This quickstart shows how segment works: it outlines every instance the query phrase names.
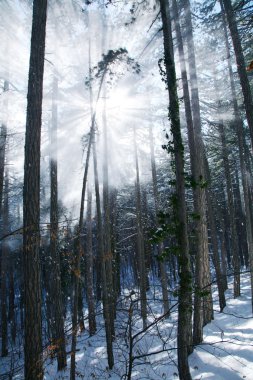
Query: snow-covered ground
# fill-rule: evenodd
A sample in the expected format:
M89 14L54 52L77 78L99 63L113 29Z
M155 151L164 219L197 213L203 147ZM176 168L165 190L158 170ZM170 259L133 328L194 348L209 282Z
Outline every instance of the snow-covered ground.
M217 298L213 300L216 308L214 321L206 326L204 330L204 343L196 347L189 359L193 380L207 379L222 380L253 379L253 321L251 309L250 286L249 274L244 274L241 279L241 297L233 299L231 284L226 294L227 306L222 314L218 310ZM114 345L115 364L114 369L110 371L107 366L104 327L101 316L97 319L98 329L96 336L89 337L88 330L78 336L78 350L76 354L77 366L77 374L76 379L122 380L126 378L129 360L129 309L131 297L124 297L117 307L121 310L118 315L116 323L117 336ZM162 379L173 380L178 378L176 362L177 355L176 346L176 323L177 313L175 305L170 318L159 321L144 333L137 336L134 340L134 356L132 376L133 380L149 379L154 380ZM45 380L52 380L69 379L70 354L68 357L68 368L59 374L56 370L56 361L45 357ZM158 299L159 290L149 294L150 298L149 303L149 323L153 322L161 314L161 303ZM136 311L133 315L132 323L133 327L132 336L141 330L142 323ZM22 371L14 374L13 379L23 379ZM7 369L9 362L5 359L0 373ZM13 363L13 369L18 366L17 356ZM137 307L137 302L133 302L133 308ZM0 375L0 379L9 379L9 377L4 377ZM22 356L18 359L22 365ZM214 299L218 293L214 292Z

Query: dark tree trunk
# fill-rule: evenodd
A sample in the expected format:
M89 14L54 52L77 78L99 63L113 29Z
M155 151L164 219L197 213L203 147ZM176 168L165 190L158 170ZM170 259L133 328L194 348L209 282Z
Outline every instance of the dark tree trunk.
M208 216L210 231L213 255L212 256L216 274L217 284L218 289L219 301L220 311L222 311L226 305L225 293L226 287L224 280L222 261L222 257L220 260L219 250L218 237L215 216L215 212L218 208L217 202L211 189L211 176L207 160L206 158L206 170L207 180L209 184L209 187L206 192L208 208ZM222 246L220 250L223 250Z
M64 322L62 301L61 282L61 269L59 252L58 247L58 197L57 154L57 125L58 109L57 105L58 91L58 79L54 75L52 97L52 119L50 135L51 139L50 175L51 183L50 214L50 238L51 282L49 286L51 302L53 305L52 310L52 335L53 339L52 343L56 348L58 366L58 370L62 370L66 365L66 352L65 345ZM45 270L49 270L46 267Z
M154 141L152 127L150 123L149 130L149 141L151 157L151 163L152 179L153 189L155 208L155 219L156 227L158 227L158 222L157 217L159 210L159 198L157 180L157 174L155 158L154 147ZM159 261L158 266L159 264L159 269L161 281L163 300L164 314L167 314L169 317L169 306L168 283L168 276L166 270L166 262L164 261ZM158 255L161 255L163 247L161 243L159 243L158 246Z
M89 332L90 336L94 335L96 331L96 326L95 303L93 277L93 259L92 236L92 194L90 189L88 189L88 195L87 216L87 220L86 224L87 228L87 245L85 255L86 260L85 261L85 267L86 277L85 275L86 283L86 289L88 308Z
M33 7L33 15L30 60L27 102L27 114L25 144L24 180L23 197L23 243L24 265L24 292L25 314L25 336L24 343L25 365L25 380L33 380L43 379L42 352L42 330L41 307L41 282L39 249L40 245L40 156L41 134L41 125L43 82L46 28L47 0L34 0Z
M139 173L139 167L137 147L136 136L136 129L134 125L134 154L135 160L136 178L135 182L136 202L136 210L137 244L137 253L139 276L140 296L141 310L141 314L143 325L143 329L145 329L147 325L147 306L146 287L147 289L146 280L146 270L145 255L144 246L143 225L142 218L141 197L141 193Z
M232 184L229 163L225 134L224 127L222 121L219 124L219 130L222 146L222 154L223 160L224 170L226 181L226 185L228 204L230 221L231 231L231 238L232 260L234 272L234 297L240 296L240 264L238 244L238 239L236 227L235 212Z
M96 204L97 212L97 220L98 242L99 260L101 264L102 284L103 310L105 322L106 339L108 360L108 365L111 370L114 366L113 343L113 338L111 326L112 326L110 319L112 315L110 311L110 306L109 302L107 281L106 264L106 257L104 252L103 235L103 229L102 218L100 197L99 186L97 165L96 144L94 139L93 146L94 173L95 181Z
M112 249L111 239L110 216L109 188L108 167L108 142L107 131L106 108L106 91L104 86L104 97L102 117L103 127L103 143L104 147L103 158L103 214L104 230L103 228L104 236L104 254L106 259L105 261L106 275L107 273L106 282L107 290L109 306L110 314L111 333L113 338L115 336L114 325L114 320L116 316L116 301L114 285L113 280L113 265L114 259Z
M188 363L189 341L189 334L191 334L192 304L192 276L190 266L190 260L187 227L187 221L185 195L184 166L184 150L182 140L179 115L179 105L177 91L177 87L172 38L171 25L167 0L160 0L161 12L163 29L164 43L164 53L166 72L166 79L169 95L169 116L171 123L171 130L173 138L176 174L176 190L177 204L175 208L175 215L178 225L177 238L177 242L179 250L179 279L180 277L179 289L178 333L177 341L178 345L178 367L180 380L192 380Z
M8 355L8 330L7 295L8 260L10 259L9 254L8 238L5 238L2 243L1 262L1 325L2 341L2 345L1 356L4 357ZM8 191L8 174L6 174L5 179L4 193L3 214L2 218L3 230L3 236L7 235L9 230L9 214Z
M7 265L6 250L4 247L4 240L1 244L1 305L1 328L2 342L1 353L2 357L7 356L8 352L7 325L7 297L6 293ZM0 225L3 236L5 235L4 227L5 225L3 219L2 205L3 203L3 187L4 181L5 159L6 144L7 134L7 128L5 124L2 124L1 128L0 141ZM4 92L7 92L9 88L9 84L6 80L4 83ZM5 103L5 107L7 106Z

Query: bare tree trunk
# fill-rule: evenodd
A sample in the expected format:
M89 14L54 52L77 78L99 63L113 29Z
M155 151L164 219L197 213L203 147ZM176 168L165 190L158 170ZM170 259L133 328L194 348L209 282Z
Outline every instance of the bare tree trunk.
M84 204L86 189L88 173L89 163L92 141L92 137L94 133L95 113L92 119L92 124L91 126L86 158L81 197L80 208L79 222L77 234L77 252L76 256L73 261L73 274L74 288L72 318L72 331L71 354L71 361L70 376L70 380L75 380L75 372L76 365L75 361L76 345L76 338L78 326L78 311L79 295L80 279L81 275L80 266L81 259L83 256L83 249L81 235L83 230L84 208Z
M15 309L15 293L14 274L15 272L13 262L13 257L10 258L9 269L9 308L8 319L10 323L11 335L12 343L14 343L15 344L17 332L16 320Z
M88 190L87 220L86 224L87 226L87 244L85 256L86 258L85 262L86 276L85 275L86 281L86 288L88 308L89 332L90 336L94 335L96 331L96 323L94 295L93 272L93 260L92 237L92 195L90 187Z
M97 168L97 164L96 145L94 139L93 144L93 156L94 166L95 188L96 198L97 216L97 220L98 224L97 228L98 232L98 241L99 259L101 263L102 281L102 292L104 313L105 323L106 339L108 360L108 365L111 370L114 366L113 345L113 339L111 326L112 326L110 319L111 315L109 307L110 307L108 294L106 266L106 257L104 252L103 235L103 226L102 221L101 206L99 188L98 173Z
M144 250L142 217L141 200L141 194L139 174L139 167L137 147L136 134L136 129L134 125L133 129L134 133L134 153L135 157L136 179L135 183L136 199L136 213L137 235L137 254L139 274L140 297L141 305L141 315L143 323L143 328L146 328L147 324L147 308L146 287L147 289L146 282L146 273L145 254Z
M238 31L236 18L231 1L232 0L220 0L222 11L226 13L226 16L232 39L235 55L237 65L237 69L241 85L244 101L245 111L251 138L251 143L253 148L253 101L249 81L247 75L245 62L242 48L239 33Z
M121 286L121 275L120 271L121 267L120 262L121 262L120 257L120 253L117 248L117 214L117 191L118 190L114 189L110 192L110 209L111 231L111 247L113 255L113 281L114 285L115 299L119 296L120 296Z
M83 255L83 249L82 245L81 236L83 228L84 208L84 204L86 189L90 156L95 131L96 113L98 101L100 97L102 87L106 73L107 66L105 68L100 82L94 111L92 110L91 124L88 143L84 174L83 179L81 198L80 207L79 222L77 234L77 254L73 264L74 282L74 300L72 316L72 332L71 355L71 359L70 380L75 380L75 361L76 343L76 339L78 320L78 305L79 295L80 269L80 262Z
M251 281L252 303L252 311L253 309L253 234L251 214L250 207L250 193L248 177L245 160L244 149L244 144L243 137L244 133L243 128L244 128L243 123L240 116L240 112L236 96L236 92L231 60L230 53L228 35L226 26L224 10L223 6L221 2L224 33L226 46L228 68L229 72L230 85L231 89L234 112L236 127L237 141L238 139L239 156L240 166L242 179L243 193L245 213L247 238L248 248L249 262L251 273Z
M201 129L201 122L199 100L197 72L195 58L195 50L191 14L191 9L189 0L184 0L183 3L185 12L186 34L189 67L189 71L191 94L192 116L194 131L195 153L194 155L195 163L196 199L196 209L199 219L197 222L197 241L198 247L196 255L195 282L196 289L194 303L194 315L193 338L195 344L199 344L203 339L203 326L210 322L213 317L213 309L211 287L210 266L208 248L208 243L207 222L206 213L207 209L205 185L206 177L204 160L205 152ZM207 293L203 298L202 291L203 290ZM203 319L200 315L203 314Z
M103 145L104 150L103 155L103 203L104 239L104 252L106 259L105 263L106 271L106 282L108 298L110 314L111 333L113 338L115 336L114 325L114 320L116 316L116 300L113 279L113 265L114 259L111 244L110 212L109 191L108 166L108 140L107 131L106 108L106 91L104 86L104 91L103 111L102 115L103 129Z
M1 325L2 339L2 343L1 356L4 357L8 355L8 328L7 305L7 291L6 287L7 281L7 275L8 267L9 253L8 238L5 238L2 243L1 262L1 319L2 327ZM9 214L8 191L8 173L6 173L5 178L4 196L3 211L2 224L3 222L3 236L7 235L9 231Z
M24 343L25 365L25 380L35 380L43 379L42 352L42 327L41 304L41 282L39 250L40 246L40 156L41 134L41 125L43 82L47 8L47 0L34 0L33 7L33 16L31 42L30 62L28 83L27 110L25 145L24 179L23 196L23 244L24 266L24 292L25 314L25 335Z
M65 345L64 322L62 302L61 281L61 276L60 259L58 247L58 197L57 154L57 118L58 109L57 105L58 91L58 80L55 75L53 80L52 101L52 119L50 135L51 139L50 175L51 183L50 214L50 255L51 265L50 267L52 276L51 277L51 282L49 288L51 295L51 301L54 306L52 308L52 335L53 339L52 344L56 347L58 370L62 370L66 365L66 352Z
M188 363L189 341L189 334L191 334L192 306L192 277L190 265L189 245L188 240L185 192L184 167L184 151L181 134L179 114L179 105L177 91L177 87L172 38L171 25L167 0L160 0L161 12L163 29L164 43L164 52L166 72L166 79L169 95L169 116L171 123L171 131L173 138L176 175L176 196L177 200L174 211L178 227L177 236L177 242L179 250L179 279L180 277L179 289L178 333L177 341L178 345L178 367L180 380L192 380Z
M6 289L7 269L7 265L6 250L4 246L4 241L3 241L0 248L1 250L1 331L2 339L1 356L4 357L8 355L8 335L7 312L7 300ZM3 236L6 234L4 230L5 227L3 211L3 196L5 161L7 130L5 123L3 123L1 127L0 140L0 222L1 232ZM9 86L8 81L4 81L4 92L8 92ZM7 107L7 103L3 106Z
M226 181L226 186L228 202L230 220L231 232L231 239L232 257L234 273L234 298L240 296L240 265L238 245L238 240L236 227L235 216L235 211L233 195L232 188L232 184L229 165L228 155L225 137L225 133L223 124L221 121L219 124L219 130L222 146L222 153L224 169Z
M206 157L205 159L207 180L209 184L209 188L207 189L206 193L208 208L208 215L210 231L212 246L213 256L212 254L213 263L215 268L217 283L219 299L220 312L224 309L226 305L225 293L226 287L224 280L222 261L222 258L220 259L218 244L218 240L216 223L215 218L215 212L218 208L217 202L211 189L211 177L208 162Z
M157 217L159 210L159 198L157 182L157 175L155 158L154 147L154 140L153 135L152 126L150 123L149 128L149 140L151 159L151 165L152 177L153 189L155 208L155 217L156 227L158 227L158 222ZM167 314L169 317L169 306L168 283L168 278L166 270L166 262L162 261L159 261L158 264L159 266L161 282L163 299L164 314ZM163 248L161 243L159 243L158 246L158 254L159 256L162 252Z

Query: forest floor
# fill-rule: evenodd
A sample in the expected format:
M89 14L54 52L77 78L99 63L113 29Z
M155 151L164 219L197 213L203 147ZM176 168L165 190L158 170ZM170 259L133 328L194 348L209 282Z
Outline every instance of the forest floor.
M232 282L229 283L229 288L226 293L227 305L223 312L219 313L217 291L214 287L214 320L204 328L204 343L195 348L193 353L189 358L191 373L194 380L206 379L219 380L226 380L253 379L253 321L251 308L250 285L249 273L241 276L241 296L233 300ZM87 330L78 336L78 344L76 356L77 366L77 372L76 379L122 380L127 378L129 358L129 326L132 322L132 336L142 331L142 323L137 311L130 321L129 316L129 308L131 304L135 312L138 303L134 295L126 294L118 304L119 311L115 326L116 330L116 338L114 344L114 358L115 364L113 370L108 369L103 321L102 314L97 319L97 334L90 338ZM149 293L149 310L148 323L151 328L133 338L133 369L131 379L136 380L148 379L153 380L174 380L178 378L177 368L176 331L177 310L176 301L169 318L153 323L161 314L161 299L160 290L157 284ZM12 355L2 361L0 373L0 379L23 379L22 368L22 354L18 356ZM50 359L45 351L45 371L44 380L58 380L69 379L70 354L68 357L68 366L65 371L57 374L56 359ZM11 364L13 369L13 376L9 378L6 374ZM70 335L69 337L68 353L70 350Z

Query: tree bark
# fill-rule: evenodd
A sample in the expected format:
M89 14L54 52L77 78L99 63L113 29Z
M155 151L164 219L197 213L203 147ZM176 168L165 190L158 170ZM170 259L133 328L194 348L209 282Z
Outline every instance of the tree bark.
M244 140L243 142L244 130L243 121L242 121L236 95L236 92L231 59L229 45L228 34L226 26L224 10L222 1L221 3L222 11L222 15L224 34L226 47L229 76L232 98L236 128L236 133L238 142L239 154L239 158L242 180L243 194L245 214L247 239L248 248L249 264L251 272L251 282L252 304L252 311L253 309L253 230L251 213L250 206L250 189L247 171L245 159L246 155L246 152L244 152Z
M89 332L90 336L94 335L96 331L96 323L94 295L93 272L93 260L92 237L92 195L90 187L88 190L87 220L86 224L87 228L87 245L85 254L86 260L85 259L86 284L86 288L88 308Z
M203 326L210 322L213 317L213 311L211 287L210 267L208 245L207 219L206 214L207 209L205 185L201 186L206 182L205 164L204 161L205 153L205 149L202 137L198 85L197 72L195 58L195 49L193 35L193 31L191 15L191 9L189 0L183 0L185 15L186 31L187 53L188 51L189 72L191 95L192 117L194 132L194 141L195 145L194 158L194 178L196 185L195 191L196 195L195 197L196 211L198 216L197 225L197 246L195 270L195 282L194 315L193 336L194 344L199 344L203 339ZM202 294L203 290L208 293L204 296Z
M110 307L108 293L106 266L105 264L106 258L104 251L103 236L103 229L102 218L100 197L98 175L97 164L96 145L94 139L93 144L93 158L94 166L95 188L96 200L97 216L97 220L98 224L97 228L98 234L98 241L99 259L101 264L102 280L102 291L104 315L105 323L106 339L108 360L108 365L111 370L114 366L113 343L113 338L111 326L112 326L110 319L111 317Z
M8 238L5 238L2 243L1 262L1 323L2 341L2 345L1 356L4 357L8 355L8 334L7 299L7 289L8 261L10 259L9 254ZM8 173L6 173L5 180L4 193L3 214L2 218L3 228L3 235L7 235L9 231L9 213L8 190Z
M47 8L47 0L34 0L33 7L33 14L29 73L27 103L27 112L25 146L24 181L23 196L23 244L24 266L24 292L25 314L25 335L24 343L25 365L25 380L33 380L43 379L42 352L42 330L41 307L41 282L39 249L40 247L40 156L41 134L41 125L43 82Z
M55 75L53 80L52 101L52 119L50 135L51 139L50 175L51 183L50 214L50 251L51 271L52 275L51 278L51 283L49 287L51 295L51 301L54 306L52 308L52 335L53 339L52 343L55 348L57 355L58 370L62 370L66 365L66 352L65 345L64 322L62 301L61 282L61 269L59 252L58 247L58 180L57 171L58 167L57 162L57 126L58 108L57 104L58 92L58 80Z
M178 333L177 339L178 349L178 367L180 380L192 380L188 363L189 341L189 334L191 334L192 304L192 277L190 265L189 244L188 239L185 194L184 165L184 150L182 140L179 115L179 105L177 91L177 87L172 38L171 25L167 0L160 0L164 42L164 53L166 72L166 79L169 95L169 116L171 124L171 131L173 138L176 178L176 191L177 203L175 207L175 217L178 223L177 240L179 251L179 276L180 280L179 287Z
M157 182L157 174L155 157L154 148L154 140L153 135L152 126L150 123L149 128L149 143L150 147L151 165L152 179L155 208L155 219L156 227L158 227L158 222L157 217L159 210L159 198ZM169 317L169 306L168 283L168 276L166 270L166 262L162 261L158 262L160 272L161 284L162 288L163 302L164 314L167 314ZM161 243L159 243L158 246L158 254L159 256L162 252L163 248Z
M138 276L139 283L140 289L141 315L143 324L143 329L145 329L147 325L147 306L146 287L147 289L146 282L146 267L145 258L143 230L142 218L141 199L141 194L139 172L139 165L137 148L136 133L136 128L134 125L133 129L134 135L134 154L135 160L136 178L135 182L136 202L136 217L137 239L137 249L138 271L139 271Z
M1 306L1 330L2 340L1 353L2 357L8 356L8 335L7 312L7 302L6 289L7 269L7 265L6 250L4 247L4 240L1 244ZM4 227L5 227L3 211L3 193L5 162L6 150L7 128L6 123L3 123L1 127L0 140L0 225L2 234L5 235ZM9 86L8 81L4 81L4 92L8 92ZM3 106L7 107L7 103Z
M241 85L244 101L245 111L251 138L252 149L253 147L253 100L250 87L249 81L247 75L245 62L242 47L240 38L237 26L236 16L232 6L231 0L220 0L221 7L223 12L225 11L228 24L230 31L234 49L237 66L237 69Z
M219 130L222 146L222 156L223 160L224 170L226 181L226 189L228 201L229 215L230 219L231 233L231 238L232 260L234 272L234 296L235 298L240 296L240 265L238 245L238 240L236 227L235 214L235 209L233 195L231 176L230 172L228 156L226 141L225 136L224 126L221 121L219 124Z

